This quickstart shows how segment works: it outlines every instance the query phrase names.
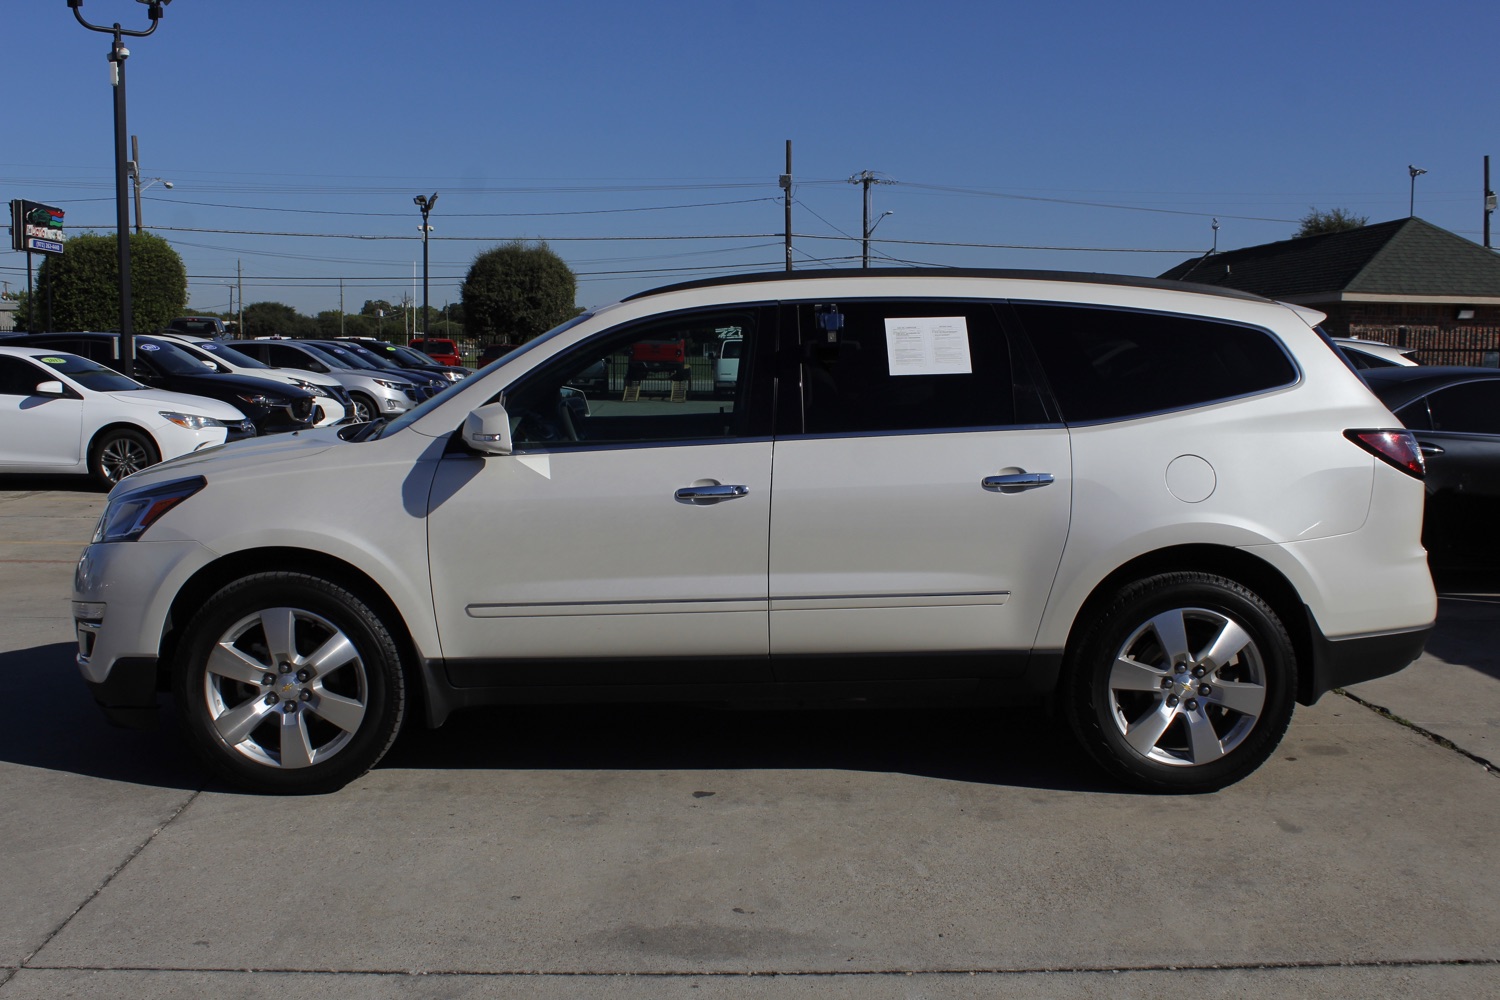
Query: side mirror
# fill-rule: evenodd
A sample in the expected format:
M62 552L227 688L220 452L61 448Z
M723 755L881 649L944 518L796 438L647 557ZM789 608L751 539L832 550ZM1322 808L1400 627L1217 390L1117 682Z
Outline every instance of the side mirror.
M38 383L34 390L34 395L59 396L64 396L64 387L62 382L58 380L49 380Z
M465 419L462 434L465 444L476 451L487 455L510 455L514 449L509 415L501 403L490 403L470 412Z

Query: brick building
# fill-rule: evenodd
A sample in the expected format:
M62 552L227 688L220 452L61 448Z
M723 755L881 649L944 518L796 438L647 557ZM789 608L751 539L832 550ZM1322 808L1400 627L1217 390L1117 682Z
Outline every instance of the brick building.
M1329 314L1324 327L1330 335L1357 337L1415 349L1417 359L1428 364L1464 364L1500 367L1500 255L1418 218L1405 218L1350 230L1282 241L1187 260L1160 277L1236 288L1284 301L1308 306Z

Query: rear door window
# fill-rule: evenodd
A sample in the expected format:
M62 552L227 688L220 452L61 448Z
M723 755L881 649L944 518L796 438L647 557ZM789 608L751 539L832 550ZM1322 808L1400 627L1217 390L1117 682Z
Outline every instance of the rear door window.
M1213 403L1275 389L1296 382L1298 372L1278 339L1258 328L1198 317L1066 304L1014 303L1013 308L1037 352L1066 422L1081 423L1123 419Z
M1001 328L994 304L986 301L958 300L883 299L796 303L788 306L796 334L794 379L801 392L801 426L790 416L784 418L782 433L835 434L953 430L1012 426L1019 422L1039 422L1045 415L1025 365L1013 363L1009 341Z

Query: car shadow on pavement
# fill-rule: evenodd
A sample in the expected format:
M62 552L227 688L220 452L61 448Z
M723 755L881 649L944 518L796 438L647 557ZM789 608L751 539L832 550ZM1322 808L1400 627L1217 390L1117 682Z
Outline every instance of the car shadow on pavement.
M95 704L72 659L77 648L70 642L0 653L0 765L12 764L150 786L195 790L203 787L207 776L163 712L161 725L155 730L134 730L111 727Z
M613 705L482 708L454 714L441 729L405 731L380 767L431 769L475 768L504 770L597 769L652 770L834 769L899 773L967 782L1072 791L1122 792L1092 765L1063 722L1040 709L875 709L733 710L682 705Z
M990 709L732 710L683 705L581 705L474 709L454 714L441 729L407 728L380 767L423 769L627 770L830 769L899 773L967 782L1072 791L1121 792L1086 757L1063 722L1041 709ZM156 787L232 791L202 769L164 706L157 729L135 730L110 726L94 703L73 662L74 644L59 643L0 653L0 762Z
M1457 586L1451 580L1442 588L1436 628L1428 640L1425 653L1450 664L1470 668L1500 681L1500 649L1495 640L1500 633L1500 591L1491 580L1475 586L1479 582L1469 577L1467 586Z
M32 475L2 474L0 478L0 490L9 491L45 491L56 490L80 493L91 493L103 496L105 491L95 484L89 477L80 475Z

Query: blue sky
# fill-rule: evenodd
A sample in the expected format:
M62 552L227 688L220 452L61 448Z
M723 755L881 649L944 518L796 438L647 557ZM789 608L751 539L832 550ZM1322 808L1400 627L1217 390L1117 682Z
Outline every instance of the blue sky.
M245 303L282 301L307 314L340 306L355 312L366 299L421 298L417 194L440 193L432 218L431 303L457 302L463 275L475 255L509 238L544 239L579 273L579 305L594 305L686 277L782 267L784 143L793 142L794 260L799 269L858 262L862 190L848 179L868 169L887 182L874 187L875 261L1155 274L1213 245L1212 217L1221 251L1289 237L1309 207L1346 209L1378 223L1408 214L1411 163L1429 171L1416 180L1416 215L1481 242L1483 156L1494 156L1492 186L1500 186L1500 69L1493 56L1500 6L1490 2L1153 3L800 1L497 4L491 0L176 1L152 37L127 41L128 130L139 137L143 177L172 180L143 191L145 226L176 245L189 270L191 309L223 310L242 267ZM12 122L0 151L0 202L19 197L64 208L70 232L114 230L112 114L107 35L84 30L62 0L11 0L0 19L9 43L4 99ZM90 22L146 28L148 8L132 0L84 0ZM5 243L0 279L24 289L27 263Z

